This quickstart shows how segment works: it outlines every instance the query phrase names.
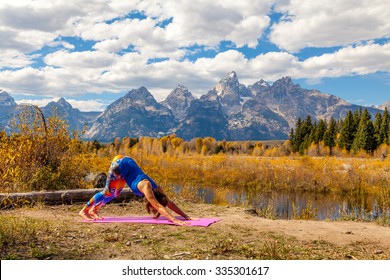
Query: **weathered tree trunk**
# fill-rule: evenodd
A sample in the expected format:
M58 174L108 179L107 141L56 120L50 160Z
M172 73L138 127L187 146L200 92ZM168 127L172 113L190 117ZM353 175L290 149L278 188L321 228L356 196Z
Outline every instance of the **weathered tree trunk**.
M73 190L51 191L32 192L26 193L0 193L0 205L2 208L10 206L15 205L30 203L39 202L47 204L70 204L78 202L87 202L93 195L102 190L103 189L98 189L77 189ZM140 199L132 193L129 189L124 189L119 197L115 198L112 202L120 202L126 200Z

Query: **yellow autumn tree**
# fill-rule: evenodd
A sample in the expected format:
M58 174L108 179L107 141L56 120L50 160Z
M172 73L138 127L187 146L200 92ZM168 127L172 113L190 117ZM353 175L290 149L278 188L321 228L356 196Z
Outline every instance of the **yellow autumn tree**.
M51 117L46 119L41 110L35 106L26 106L11 120L10 125L12 132L9 136L5 136L0 145L0 175L2 179L2 187L4 192L12 192L36 190L50 190L76 188L85 186L84 178L87 172L89 163L88 157L84 156L85 145L81 141L78 133L70 134L68 130L68 124L56 114Z

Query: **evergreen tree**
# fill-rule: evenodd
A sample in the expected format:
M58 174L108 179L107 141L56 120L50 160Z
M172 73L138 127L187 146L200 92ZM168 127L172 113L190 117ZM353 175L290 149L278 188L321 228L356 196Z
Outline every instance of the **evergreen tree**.
M290 134L290 140L293 153L294 152L298 152L303 155L305 149L306 149L310 146L311 142L310 141L310 137L312 130L313 126L311 117L309 114L303 122L300 117L298 119L296 123L296 125L295 134L293 129L291 129Z
M292 128L290 129L289 140L291 144L292 144L294 140L295 136L294 132L294 128Z
M300 148L300 151L302 155L304 151L304 150L309 148L311 141L310 137L313 129L312 119L310 115L307 115L307 116L303 125L302 132L303 136L304 134L303 141L303 142Z
M298 152L300 146L303 141L303 137L301 132L302 128L302 123L303 123L300 117L299 117L296 123L296 125L295 134L293 128L292 131L290 133L290 138L292 150L294 152Z
M384 144L382 143L389 144L390 144L389 138L390 128L390 115L387 108L386 106L382 117L382 122L380 130L379 135L381 142L377 144Z
M382 117L382 116L380 112L381 111L377 111L377 113L375 115L375 121L373 122L375 134L376 142L378 146L383 143L383 138L381 136Z
M356 127L353 114L351 110L349 110L342 124L341 133L340 131L339 147L343 149L344 147L348 152L351 150L356 132Z
M336 144L337 129L336 128L337 124L333 117L331 117L328 127L324 134L324 144L330 148L330 154L332 154L332 148L337 145Z
M371 121L371 116L368 110L361 108L355 111L349 110L344 120L340 118L337 122L332 116L328 125L325 120L321 119L313 124L311 116L308 114L304 121L299 117L296 123L295 129L291 127L289 138L292 151L302 154L308 149L313 142L317 145L323 140L325 145L330 148L330 154L332 154L332 149L337 145L341 148L345 149L349 152L352 150L357 151L361 149L371 153L380 145L384 143L390 145L390 114L387 108L385 108L383 115L378 111L375 116L375 121Z
M314 143L317 144L321 141L323 141L325 132L327 128L327 126L326 122L322 119L320 119L315 132L314 139Z
M363 112L361 106L360 109L355 111L354 110L353 116L354 120L354 124L357 132L357 128L360 122L361 117Z
M317 131L317 122L315 121L312 127L311 132L309 138L309 143L310 141L309 147L310 145L310 144L314 142L316 145L317 143L315 143L315 136Z
M341 131L343 123L343 119L341 118L339 118L336 123L336 131L339 132Z
M352 146L355 151L360 151L358 150L363 149L368 152L372 153L375 149L377 146L377 144L375 136L375 129L373 123L371 119L371 116L367 109L365 109L360 118L360 120L356 135L354 139L353 146Z

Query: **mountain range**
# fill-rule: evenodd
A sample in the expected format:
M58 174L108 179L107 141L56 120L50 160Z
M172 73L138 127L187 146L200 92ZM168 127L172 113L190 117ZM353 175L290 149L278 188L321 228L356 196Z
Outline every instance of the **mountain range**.
M378 110L383 110L387 103L383 104L377 108L373 107L363 107L352 104L334 95L322 93L317 90L302 89L299 84L293 84L291 77L284 77L270 84L262 79L252 85L246 86L240 83L235 72L230 72L206 93L198 98L194 97L185 86L179 85L162 102L157 102L151 93L144 87L132 90L108 106L104 112L82 112L74 108L63 98L42 108L45 116L50 116L55 110L68 121L70 130L82 130L86 124L87 128L84 136L86 140L97 140L105 142L111 141L117 137L138 137L142 136L159 137L173 133L186 140L198 137L212 137L218 140L258 140L287 139L291 127L294 127L298 118L305 118L308 114L314 119L344 118L349 110L355 111L361 108L367 108L373 117ZM0 127L6 127L10 117L18 106L12 97L4 91L0 91Z
M50 102L45 106L40 108L46 119L47 118L55 114L59 115L66 120L69 126L69 131L77 130L82 131L84 128L84 126L90 126L91 124L97 117L101 112L81 112L79 109L73 108L71 104L67 102L64 98L60 98L57 102ZM0 130L10 131L9 123L11 118L12 118L27 104L17 104L14 99L6 91L0 90Z

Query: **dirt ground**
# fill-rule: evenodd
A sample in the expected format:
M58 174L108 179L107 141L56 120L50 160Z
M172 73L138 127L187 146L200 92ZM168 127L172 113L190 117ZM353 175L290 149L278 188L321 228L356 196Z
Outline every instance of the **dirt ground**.
M3 242L0 255L1 259L168 259L320 259L390 259L390 226L381 226L375 223L359 222L288 220L270 220L252 214L244 208L220 206L179 201L178 204L192 217L218 217L223 220L208 227L184 227L167 225L83 223L77 212L82 208L82 204L53 206L40 205L0 211L0 215L8 221L13 221L13 232L17 236L17 226L26 227L19 235L23 235L23 231L29 233L22 237L14 236L7 242ZM147 215L142 202L134 201L130 203L108 204L101 211L101 216L134 216Z

